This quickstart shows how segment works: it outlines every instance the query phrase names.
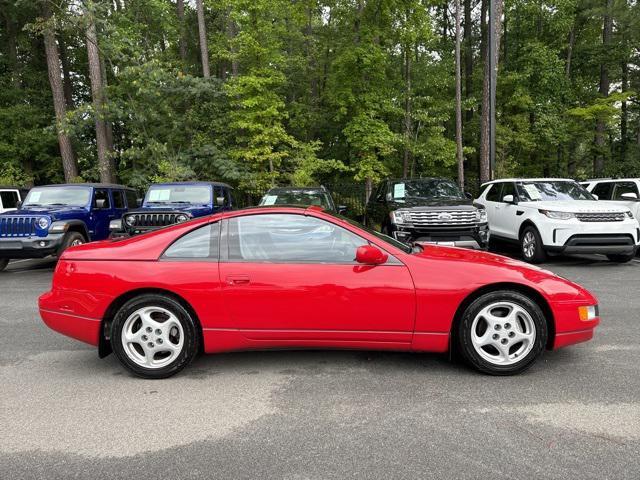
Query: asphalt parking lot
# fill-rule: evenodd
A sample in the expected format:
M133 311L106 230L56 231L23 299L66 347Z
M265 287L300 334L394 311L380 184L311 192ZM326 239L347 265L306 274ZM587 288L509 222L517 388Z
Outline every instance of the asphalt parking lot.
M625 479L640 478L640 296L640 259L620 266L596 257L556 258L544 267L586 286L599 297L603 320L593 341L546 354L538 364L521 376L502 378L483 376L440 355L326 351L234 353L200 358L179 376L161 381L146 381L129 376L112 356L99 361L96 350L51 331L38 319L36 297L49 288L54 262L47 260L13 262L0 277L0 479L61 478L293 478L478 478Z

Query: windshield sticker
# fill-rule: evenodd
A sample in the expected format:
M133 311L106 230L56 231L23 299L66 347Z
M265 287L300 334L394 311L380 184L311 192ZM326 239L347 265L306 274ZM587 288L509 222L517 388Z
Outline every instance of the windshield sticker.
M401 198L405 198L405 184L403 183L398 183L394 185L394 198L398 199Z
M263 205L274 205L278 197L276 196L278 195L266 195L264 200Z
M170 199L170 195L171 191L168 189L154 189L149 191L149 198L148 200L153 202L158 201L167 201Z
M542 200L542 195L534 184L524 184L523 186L531 199L531 200L535 201Z
M31 202L35 202L35 203L39 202L41 195L42 192L31 192L29 197L29 201Z

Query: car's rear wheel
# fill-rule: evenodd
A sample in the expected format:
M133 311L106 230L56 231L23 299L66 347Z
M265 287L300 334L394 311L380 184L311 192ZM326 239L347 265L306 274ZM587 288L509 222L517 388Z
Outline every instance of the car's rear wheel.
M197 324L192 316L182 304L168 296L156 294L144 294L129 301L122 306L117 313L112 324L111 341L113 350L123 366L136 375L150 379L165 378L176 374L192 361L199 349L199 337Z
M0 272L6 269L7 266L9 262L9 259L3 258L4 259L0 259Z
M618 263L626 263L630 261L635 257L635 253L631 254L613 254L607 255L607 257L610 261Z
M80 245L86 243L86 239L80 232L67 232L64 237L63 241L57 252L57 256L60 257L65 250L70 247Z
M530 367L542 353L546 345L548 332L546 321L540 306L529 297L519 292L506 290L486 293L473 301L464 311L457 332L458 345L463 356L468 363L479 371L494 375L511 375L520 373Z
M543 246L539 232L534 226L527 226L523 231L520 238L521 253L525 261L532 263L541 263L545 261L547 256Z

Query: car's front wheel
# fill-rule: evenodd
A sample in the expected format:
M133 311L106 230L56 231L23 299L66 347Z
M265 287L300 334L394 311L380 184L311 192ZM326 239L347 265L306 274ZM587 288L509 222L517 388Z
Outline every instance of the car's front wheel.
M144 294L129 301L120 308L113 321L111 332L111 342L113 350L123 366L136 375L145 378L153 379L169 377L177 373L192 361L198 352L200 343L197 324L192 316L182 304L168 296L156 294Z
M61 245L58 249L57 253L57 257L60 257L65 250L70 247L80 245L86 243L86 239L80 232L67 232L64 237Z
M541 237L537 229L532 226L527 226L523 231L520 238L521 253L525 261L532 263L543 263L546 259L546 253L543 247Z
M477 370L494 375L511 375L523 372L533 364L542 353L546 345L548 332L546 321L540 306L529 297L519 292L506 290L486 293L473 301L464 311L457 332L458 347L466 361Z
M0 259L0 272L6 269L7 266L9 262L9 259L3 258L4 259Z

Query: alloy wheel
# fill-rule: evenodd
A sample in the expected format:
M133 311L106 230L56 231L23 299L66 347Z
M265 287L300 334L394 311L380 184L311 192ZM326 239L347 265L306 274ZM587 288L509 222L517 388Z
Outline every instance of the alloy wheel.
M122 329L121 340L124 351L128 358L138 365L151 369L159 369L173 362L181 354L184 344L184 333L182 325L176 316L168 310L157 306L147 306L134 311L126 320Z
M513 302L502 301L489 304L476 315L472 323L471 332L471 338L474 349L482 358L495 365L507 366L515 364L528 354L534 346L536 335L536 328L532 317L522 306Z
M525 257L529 259L534 257L536 246L536 240L533 231L528 231L523 235L522 246L522 250Z

